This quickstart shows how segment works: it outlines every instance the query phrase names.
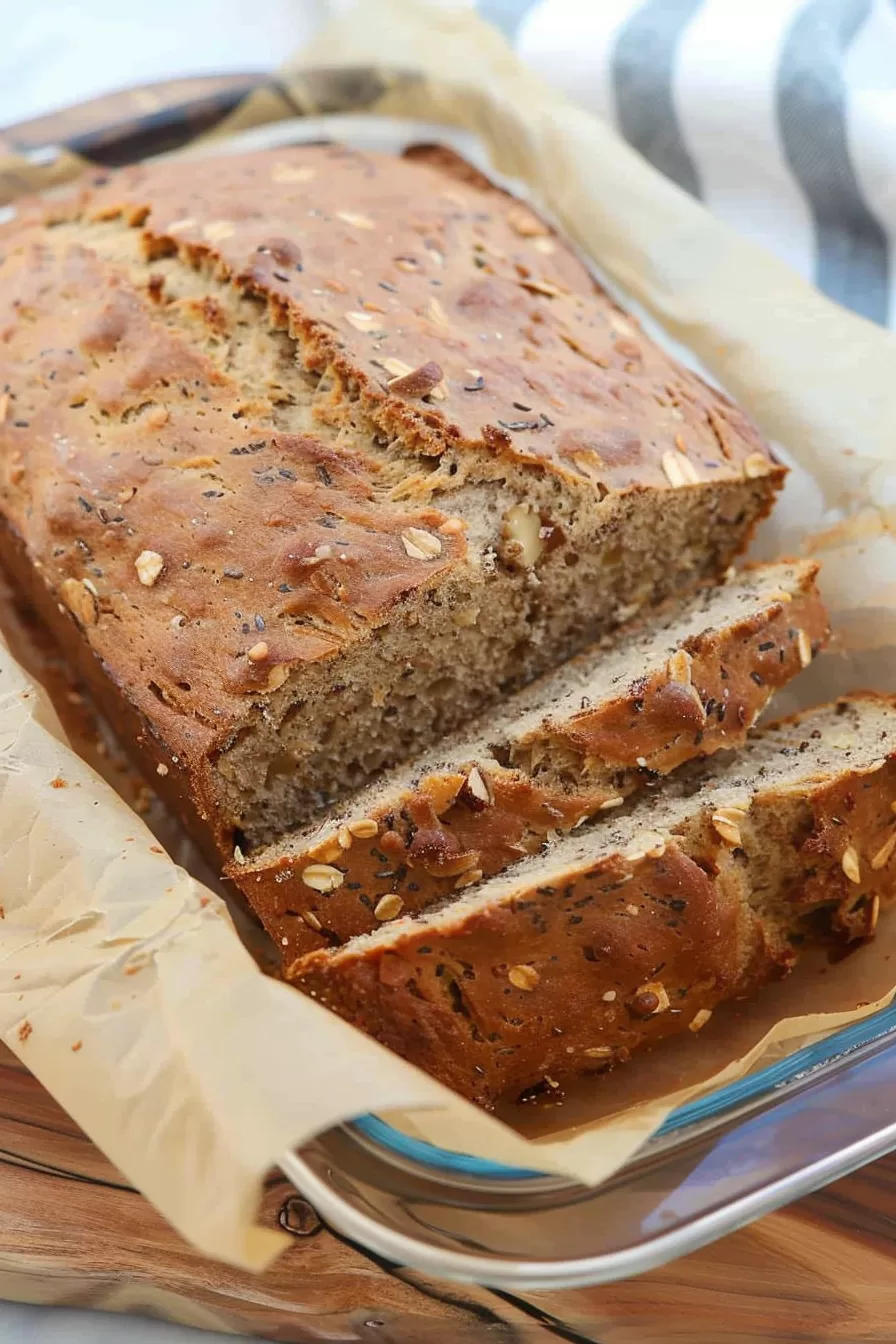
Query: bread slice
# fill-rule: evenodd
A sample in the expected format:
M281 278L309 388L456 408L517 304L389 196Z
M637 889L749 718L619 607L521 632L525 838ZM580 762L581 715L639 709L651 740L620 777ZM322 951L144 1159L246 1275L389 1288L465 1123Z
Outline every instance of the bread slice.
M686 765L654 794L631 801L615 818L577 831L480 888L418 918L403 918L336 950L311 953L292 970L300 988L460 1093L484 1105L621 1063L637 1050L678 1032L700 1030L715 1006L789 971L805 938L861 939L873 935L881 902L893 899L896 876L896 700L864 695L811 711L757 734L732 758Z
M540 848L546 835L570 829L595 812L611 813L634 790L694 757L739 745L774 691L798 673L827 638L827 620L815 585L816 563L775 564L748 569L674 607L659 620L624 634L611 648L597 647L515 696L468 730L357 795L323 826L312 827L230 865L227 873L245 893L289 964L307 951L342 942L404 912L409 914L499 871Z
M153 164L107 178L77 198L53 201L0 227L0 509L3 554L169 803L218 854L268 841L381 770L410 756L618 624L723 572L770 506L784 474L750 423L730 402L667 356L594 283L571 249L528 210L495 189L458 181L425 164L319 146L198 162Z

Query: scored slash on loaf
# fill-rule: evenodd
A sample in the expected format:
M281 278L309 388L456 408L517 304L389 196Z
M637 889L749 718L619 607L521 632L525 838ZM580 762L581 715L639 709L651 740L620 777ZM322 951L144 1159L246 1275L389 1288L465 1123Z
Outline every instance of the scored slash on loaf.
M229 865L228 873L244 892L289 964L303 953L369 931L385 919L414 912L494 874L539 848L547 835L573 828L595 813L609 813L634 791L692 758L740 744L775 690L796 676L827 639L827 619L815 585L816 563L804 562L750 568L678 605L662 617L623 636L610 648L597 647L509 700L463 734L365 790L323 827L312 827Z
M334 950L313 952L292 967L296 982L321 1002L457 1091L486 1106L611 1066L669 1035L703 1029L717 1006L788 972L804 939L854 942L873 934L882 902L893 900L896 838L896 700L866 695L812 711L754 735L739 752L684 766L652 796L634 800L612 821L600 820L555 842L499 877L415 919L402 918Z

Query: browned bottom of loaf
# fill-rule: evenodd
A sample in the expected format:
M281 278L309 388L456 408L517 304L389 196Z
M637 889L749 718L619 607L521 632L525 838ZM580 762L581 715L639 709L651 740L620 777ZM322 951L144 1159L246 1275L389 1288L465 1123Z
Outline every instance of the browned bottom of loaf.
M294 977L302 989L457 1091L485 1106L624 1062L632 1052L673 1034L701 1029L715 1006L788 972L804 939L861 939L873 933L880 903L893 898L896 869L896 702L867 696L817 710L758 735L732 760L684 768L651 797L627 806L614 822L597 822L482 887L422 917L401 920L332 952L316 952L297 964Z

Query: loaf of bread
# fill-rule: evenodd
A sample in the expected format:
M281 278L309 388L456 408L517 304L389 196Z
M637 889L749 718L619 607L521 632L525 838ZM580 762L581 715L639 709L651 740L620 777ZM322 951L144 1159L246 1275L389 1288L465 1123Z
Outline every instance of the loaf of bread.
M513 697L476 724L358 794L328 819L230 865L228 872L261 917L287 965L309 950L343 942L403 913L410 914L498 872L541 847L546 835L572 828L599 811L609 814L633 791L692 758L740 744L773 693L806 666L827 637L827 621L815 584L815 562L753 567L701 592L606 647L598 646Z
M214 854L249 853L380 771L412 755L618 624L723 573L769 508L783 475L755 430L731 403L660 350L595 284L573 253L534 213L495 189L457 180L435 167L328 146L142 167L102 181L72 198L36 206L0 229L0 551L166 799Z
M565 1080L610 1067L673 1033L700 1030L717 1005L788 972L806 935L855 941L873 934L881 902L894 897L896 858L896 700L867 696L837 702L756 734L738 754L684 766L651 795L630 801L615 817L578 830L483 886L417 918L402 918L335 950L312 952L293 969L296 983L338 1013L463 1095L489 1107L501 1098L562 1087Z

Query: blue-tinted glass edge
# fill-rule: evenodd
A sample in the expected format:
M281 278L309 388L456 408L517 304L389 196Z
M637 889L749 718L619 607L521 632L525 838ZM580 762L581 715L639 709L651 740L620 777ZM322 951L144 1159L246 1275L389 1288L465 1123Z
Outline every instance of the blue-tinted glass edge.
M657 1132L657 1137L675 1132L752 1101L828 1064L832 1061L896 1030L896 1005L893 1005L787 1057L779 1062L686 1104L671 1113ZM457 1173L495 1179L520 1179L544 1174L531 1169L511 1167L488 1160L450 1151L404 1134L379 1117L368 1115L354 1120L351 1125L371 1140L401 1156L425 1165Z

